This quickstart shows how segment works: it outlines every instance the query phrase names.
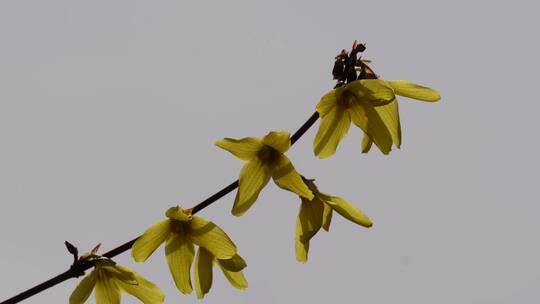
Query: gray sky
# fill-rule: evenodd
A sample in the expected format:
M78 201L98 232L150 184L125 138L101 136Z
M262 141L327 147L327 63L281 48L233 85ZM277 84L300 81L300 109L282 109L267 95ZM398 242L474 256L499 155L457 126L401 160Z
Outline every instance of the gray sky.
M64 270L71 261L62 244L67 239L86 251L100 241L105 251L139 234L162 217L165 209L177 203L190 207L238 177L242 163L212 144L223 137L261 136L272 130L296 130L312 113L320 97L334 85L330 74L334 55L357 39L368 44L367 57L374 60L373 69L385 79L406 79L437 88L443 97L441 104L429 104L402 98L400 105L404 135L402 149L384 158L376 149L366 156L359 153L361 132L353 127L333 157L322 162L313 156L312 143L317 128L312 128L288 154L300 173L316 179L320 189L353 201L373 219L375 225L369 231L335 216L330 233L320 233L313 239L308 264L298 264L294 257L294 230L299 198L269 183L252 209L241 219L230 214L234 193L199 214L226 229L249 264L245 273L251 286L244 293L232 288L216 269L213 288L204 303L396 303L538 303L540 299L539 205L537 197L540 145L535 131L539 104L535 90L539 67L538 6L532 1L302 1L23 1L5 0L0 2L0 223L0 299L5 299ZM138 271L161 287L167 296L166 303L196 303L196 295L182 296L175 288L164 259L163 249L159 249L146 264L135 264L126 252L117 261ZM65 303L78 281L71 280L30 299L26 303ZM127 296L124 303L137 303Z

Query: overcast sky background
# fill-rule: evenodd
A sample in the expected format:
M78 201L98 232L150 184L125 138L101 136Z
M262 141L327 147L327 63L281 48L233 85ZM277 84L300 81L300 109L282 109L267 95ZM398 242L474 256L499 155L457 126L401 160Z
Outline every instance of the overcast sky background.
M335 215L330 233L319 232L312 242L309 262L304 265L294 261L294 227L300 199L270 183L244 218L230 215L234 192L200 213L227 231L248 263L245 273L251 287L244 293L232 288L218 270L214 270L214 286L203 303L540 303L540 266L538 180L540 146L537 133L539 51L537 5L532 1L208 1L45 1L3 0L0 4L0 289L0 301L65 270L71 262L62 242L67 239L86 252L101 241L104 252L134 237L164 216L163 212L177 202L188 208L236 179L243 163L212 144L223 137L261 136L272 130L295 131L312 113L320 97L334 86L330 75L334 55L357 39L368 44L365 57L373 60L373 69L385 79L406 79L437 88L443 97L438 105L401 98L400 107L404 134L402 149L384 158L375 148L369 155L360 154L361 131L353 127L333 157L322 162L313 156L312 143L318 123L287 153L299 171L316 180L321 190L349 199L367 213L376 225L366 230ZM196 296L182 296L175 288L161 248L144 264L135 264L126 252L116 262L133 268L161 287L168 303L197 303ZM29 299L24 303L65 303L78 280L71 280ZM124 303L138 303L126 295Z

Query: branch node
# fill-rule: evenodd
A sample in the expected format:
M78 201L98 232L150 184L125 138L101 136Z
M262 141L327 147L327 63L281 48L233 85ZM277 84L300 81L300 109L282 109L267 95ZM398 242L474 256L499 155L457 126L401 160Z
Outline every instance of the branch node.
M67 241L64 242L64 243L69 253L73 255L74 260L73 265L75 265L78 261L79 257L78 256L78 248L69 242Z
M70 267L70 272L74 275L72 276L77 278L85 274L84 270L83 266L83 262L80 258L79 260L79 255L78 248L66 240L64 243L69 253L72 254L74 259L72 264Z

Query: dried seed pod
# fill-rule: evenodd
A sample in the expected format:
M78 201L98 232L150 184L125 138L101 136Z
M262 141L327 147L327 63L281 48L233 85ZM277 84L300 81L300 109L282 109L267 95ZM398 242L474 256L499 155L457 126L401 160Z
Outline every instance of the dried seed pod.
M347 82L349 83L353 81L357 80L357 76L356 71L353 65L348 68L347 75Z
M338 58L335 62L332 72L333 78L334 79L338 80L343 79L344 71L345 66L343 60L339 59Z

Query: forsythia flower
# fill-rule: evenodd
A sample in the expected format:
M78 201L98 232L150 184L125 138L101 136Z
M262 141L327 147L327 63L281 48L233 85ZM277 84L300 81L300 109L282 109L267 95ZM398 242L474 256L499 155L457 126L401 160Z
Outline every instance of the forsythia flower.
M82 304L88 299L93 289L95 294L96 304L119 304L121 296L119 292L124 291L136 297L142 302L146 304L163 303L164 299L164 295L159 288L135 272L126 267L117 265L110 260L104 259L95 260L95 268L90 274L83 278L71 295L69 301L70 304Z
M334 89L323 96L316 109L322 119L314 141L314 154L320 158L326 158L334 154L340 141L346 134L350 127L351 121L371 137L376 145L386 154L390 151L392 143L392 138L387 128L374 107L389 103L395 98L394 91L385 81L376 79L367 79L363 80L357 80L343 86Z
M401 131L399 123L399 117L395 100L395 94L428 101L435 101L441 98L434 90L401 80L393 81L386 81L379 79L363 79L354 81L341 87L336 88L324 95L316 108L321 118L321 122L314 141L314 154L320 158L326 158L334 154L340 141L347 133L352 122L363 130L369 140L375 143L384 154L389 154L393 143L399 147L401 139ZM363 144L365 148L368 143L366 139Z
M394 80L385 82L393 89L395 94L398 95L428 102L437 102L441 98L438 92L430 88L426 87L404 80ZM397 99L385 105L375 107L375 109L387 127L391 135L393 143L399 148L401 144L401 129ZM368 134L365 133L362 141L362 152L367 153L370 149L373 142Z
M232 215L240 216L246 212L253 204L256 200L261 190L268 182L271 176L278 186L308 199L313 199L313 194L304 183L298 172L296 171L291 162L284 154L291 146L290 136L288 132L271 132L266 135L262 139L250 137L239 139L226 138L216 142L217 146L228 151L240 159L247 162L241 170L239 180L239 185L232 211Z
M183 294L191 294L192 288L190 270L194 257L194 243L204 250L220 261L228 265L233 265L226 269L237 272L242 270L246 265L242 258L237 255L237 248L224 231L212 222L197 216L193 216L178 206L169 208L166 212L167 219L158 223L147 229L141 237L137 239L132 248L132 255L136 262L144 262L161 244L165 242L165 252L170 271L177 287ZM199 276L196 269L196 277L200 277Z
M355 206L342 198L319 192L313 180L303 179L306 184L314 194L314 198L310 200L301 197L301 204L299 213L297 218L296 227L295 245L296 259L303 263L307 262L309 246L311 238L322 228L329 232L329 229L333 211L335 211L347 219L359 225L366 227L371 227L372 223L370 219Z
M223 273L233 287L243 290L247 288L248 284L241 270L246 266L245 261L238 255L233 256L233 258L226 260L217 259L211 252L202 247L200 247L197 253L195 265L195 288L198 298L202 299L212 286L213 274L212 268L215 261L221 269Z

